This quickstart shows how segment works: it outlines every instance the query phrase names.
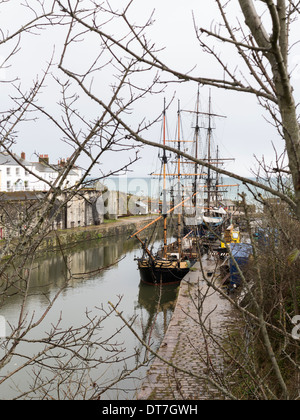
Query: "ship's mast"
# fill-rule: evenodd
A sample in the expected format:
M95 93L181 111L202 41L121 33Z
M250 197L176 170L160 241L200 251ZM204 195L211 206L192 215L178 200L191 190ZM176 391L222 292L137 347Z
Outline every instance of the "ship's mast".
M162 159L163 165L163 199L162 208L163 222L164 234L163 253L163 257L166 258L167 254L167 213L166 192L166 168L167 160L166 151L167 150L163 149L163 155ZM163 144L165 147L166 143L166 100L164 99L163 121Z
M216 206L218 201L219 195L219 174L217 171L216 176L216 185L215 200ZM216 160L218 163L219 161L219 147L217 144Z
M212 119L213 117L226 118L226 116L212 113L212 107L211 90L209 90L209 101L208 112L203 112L199 111L199 99L200 95L198 86L197 98L197 102L196 111L194 111L196 115L195 138L194 137L195 145L195 158L198 158L198 150L200 127L199 122L199 118L200 114L208 117L208 126L204 127L207 131L207 158L202 157L202 160L204 160L210 164L218 166L226 161L235 160L231 158L219 158L219 148L217 148L217 154L216 158L212 158L212 130L213 132ZM216 198L218 197L219 189L222 185L219 185L219 177L217 173L215 186L212 182L212 171L208 166L206 175L207 179L206 187L207 195L207 213L209 216L211 212L210 209L213 195L215 194ZM195 179L193 191L195 194L196 190L196 184L197 176L202 175L197 173L198 171L198 166L199 165L195 164L195 172L194 170ZM227 186L237 186L237 184L232 185ZM188 112L192 112L192 111L185 111ZM212 188L215 187L215 190Z
M209 103L208 122L208 153L207 155L208 163L211 163L211 144L212 130L211 119L212 115L211 110L211 91L209 91ZM207 198L208 216L210 213L211 191L211 171L210 167L208 167L207 184Z
M181 239L181 215L179 211L178 213L177 228L177 235L178 249L179 257L181 257L182 244ZM180 156L178 153L178 165L177 169L178 175L177 182L178 180L178 199L179 199L181 191L181 175L180 170L181 172L180 161ZM180 145L181 141L180 136L181 138L180 124L181 120L180 119L180 102L178 99L178 147L178 151L180 151Z
M197 95L196 112L196 117L195 136L195 157L197 160L198 156L199 138L200 127L199 124L199 106L200 98L199 85L198 87ZM198 165L199 164L195 163L194 170L195 175L194 180L194 187L193 192L195 193L197 189L197 181L198 169Z

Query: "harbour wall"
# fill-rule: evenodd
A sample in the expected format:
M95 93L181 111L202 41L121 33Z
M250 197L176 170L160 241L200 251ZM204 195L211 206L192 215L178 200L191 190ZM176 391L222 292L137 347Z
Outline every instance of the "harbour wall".
M129 236L149 223L158 216L134 216L132 217L124 218L114 221L109 221L100 225L96 226L81 227L59 231L60 230L53 231L44 238L38 248L38 253L52 252L61 249L65 249L78 243L87 242L94 240L99 240L103 238L125 235Z

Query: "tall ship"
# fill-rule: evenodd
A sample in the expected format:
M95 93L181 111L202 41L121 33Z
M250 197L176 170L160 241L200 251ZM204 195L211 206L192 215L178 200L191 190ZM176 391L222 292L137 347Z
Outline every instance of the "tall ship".
M162 176L162 186L161 190L162 200L160 214L157 218L135 233L130 237L135 237L140 241L143 251L143 256L137 259L142 282L153 284L167 284L180 282L189 271L191 267L215 241L220 247L220 237L228 220L227 213L221 203L226 187L237 186L222 184L219 174L210 168L201 167L193 161L189 161L181 156L180 152L188 150L191 155L219 168L226 161L235 159L229 158L220 158L219 153L219 148L213 149L212 133L213 129L212 119L216 117L220 118L224 116L213 113L211 103L211 93L209 97L208 112L201 112L199 106L199 88L197 94L196 110L192 111L181 109L178 100L177 131L174 141L167 139L166 130L166 107L164 101L163 118L163 139L162 144L173 143L172 147L178 150L173 161L164 148L160 156L162 173L153 175ZM147 240L142 240L139 234L145 229L163 220L163 240L162 247L154 254ZM194 129L194 135L191 140L187 140L182 136L181 121L181 116L183 112L195 113L196 119ZM168 220L171 215L177 220L175 229L176 233L175 238L172 242L168 244ZM205 142L201 146L200 137L200 128L205 129L206 137ZM206 125L200 125L200 115L208 121ZM167 189L167 178L172 180Z
M227 187L237 187L239 184L224 184L220 175L217 171L213 170L210 166L201 168L198 164L191 162L182 162L194 165L194 180L192 185L194 196L194 218L185 218L185 234L189 233L201 238L201 243L206 248L214 242L219 243L219 238L224 230L229 218L223 202L224 195L228 192ZM213 118L226 118L226 116L214 113L212 110L212 105L211 92L209 92L209 99L207 112L200 111L199 102L200 95L198 87L196 106L193 111L183 110L185 112L193 113L195 116L193 147L192 155L217 168L221 168L227 161L234 161L234 158L227 158L221 157L218 145L215 145L213 139ZM201 129L205 131L204 141L201 141L200 134ZM199 122L201 116L203 121Z
M180 171L176 174L167 173L168 156L164 148L160 157L162 165L162 203L160 211L161 215L138 231L134 233L131 237L136 237L142 245L143 253L142 257L136 259L138 263L138 268L140 272L141 280L146 283L156 285L178 283L186 276L196 259L196 254L190 249L184 249L182 237L182 216L181 211L176 211L177 225L177 239L168 244L168 217L177 210L179 210L186 202L190 201L192 197L188 197L181 201L175 204L168 210L167 193L167 177L180 177ZM146 242L141 239L139 235L144 229L148 228L152 225L157 223L162 220L163 222L163 241L162 246L155 255ZM163 120L163 145L170 141L166 139L166 107L164 101ZM180 134L179 132L177 141L180 142Z

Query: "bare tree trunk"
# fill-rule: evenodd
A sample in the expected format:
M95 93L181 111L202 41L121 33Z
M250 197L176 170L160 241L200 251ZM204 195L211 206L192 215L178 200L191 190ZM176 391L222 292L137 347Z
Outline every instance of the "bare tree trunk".
M283 133L289 160L289 165L293 180L295 190L296 212L298 218L300 221L300 136L299 123L297 119L296 106L293 96L288 69L288 41L287 18L287 9L285 0L278 1L276 6L272 0L266 0L272 22L272 34L269 36L261 20L256 11L252 0L239 0L241 8L245 17L245 22L249 28L252 35L256 41L257 45L262 49L263 53L271 65L276 97L281 118Z

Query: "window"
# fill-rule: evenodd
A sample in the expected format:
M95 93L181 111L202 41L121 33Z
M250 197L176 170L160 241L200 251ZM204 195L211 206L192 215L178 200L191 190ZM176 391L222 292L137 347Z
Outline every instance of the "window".
M11 174L10 169L11 168L6 168L6 174L9 175Z
M20 175L20 168L17 167L16 170L16 175Z
M11 186L11 181L7 181L7 190L9 190Z

